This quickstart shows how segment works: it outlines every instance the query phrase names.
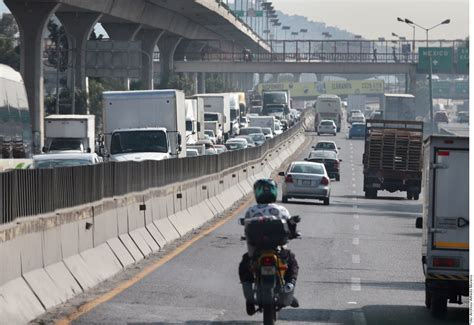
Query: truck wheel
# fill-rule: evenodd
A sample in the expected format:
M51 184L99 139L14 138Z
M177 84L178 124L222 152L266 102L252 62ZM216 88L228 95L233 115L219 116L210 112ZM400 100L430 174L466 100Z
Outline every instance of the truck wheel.
M335 176L336 181L340 181L340 176L341 175L337 174Z
M429 292L425 290L425 306L429 309L431 308L431 304L432 294Z
M413 198L413 193L411 192L407 192L407 200L412 200Z
M431 313L433 317L438 318L444 318L446 314L447 310L447 299L444 297L434 294L432 294L431 299Z
M288 197L286 196L282 196L282 203L288 203Z
M373 189L367 189L365 192L365 198L373 199L377 198L377 190Z
M419 200L419 193L414 193L413 197L415 201L416 200Z

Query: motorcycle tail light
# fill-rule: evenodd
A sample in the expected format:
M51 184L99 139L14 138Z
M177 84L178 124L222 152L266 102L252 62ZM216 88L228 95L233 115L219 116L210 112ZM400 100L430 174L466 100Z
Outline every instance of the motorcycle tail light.
M274 258L270 256L266 256L261 259L261 264L264 266L272 266L274 263Z

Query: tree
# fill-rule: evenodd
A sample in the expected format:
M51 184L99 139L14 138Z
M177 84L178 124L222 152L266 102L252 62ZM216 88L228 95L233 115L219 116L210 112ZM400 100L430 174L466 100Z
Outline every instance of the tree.
M0 36L6 37L9 38L14 38L18 32L19 30L15 20L12 14L8 13L3 13L3 14L0 20Z
M52 66L57 67L58 59L58 45L59 47L59 57L60 71L63 72L67 70L68 66L68 49L69 47L67 38L64 27L59 25L53 20L49 20L47 27L49 33L48 37L51 41L52 46L46 49L47 55L47 59L48 63Z
M19 48L18 46L14 46L14 41L13 39L5 38L0 38L0 63L5 64L15 69L15 70L19 70L20 68L20 59Z
M195 92L192 80L186 77L186 75L174 73L170 77L166 87L162 87L160 84L160 89L166 88L169 89L176 89L184 91L184 93L188 96L189 96L195 93Z

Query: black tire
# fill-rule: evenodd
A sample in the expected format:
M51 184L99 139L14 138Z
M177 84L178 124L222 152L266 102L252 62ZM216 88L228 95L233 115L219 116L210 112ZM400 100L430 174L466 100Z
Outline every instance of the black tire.
M370 198L370 195L369 190L365 190L365 197L366 199Z
M321 133L317 132L317 135L320 136L320 134Z
M413 198L415 200L419 200L419 193L414 193Z
M274 325L276 320L276 311L274 305L264 305L263 308L263 321L264 325Z
M412 200L413 198L413 193L411 192L407 192L407 200Z
M336 181L340 181L340 176L341 175L337 174L335 176Z
M442 319L446 316L447 308L447 298L444 297L439 295L433 294L431 296L431 308L430 308L432 316L436 318Z
M288 203L288 197L286 196L282 196L282 203Z
M323 200L324 205L329 205L330 203L330 198L329 197L324 199Z
M432 294L429 292L425 290L425 306L429 309L431 308L431 304Z
M377 197L377 190L375 189L367 189L365 192L365 197L371 199L376 199Z

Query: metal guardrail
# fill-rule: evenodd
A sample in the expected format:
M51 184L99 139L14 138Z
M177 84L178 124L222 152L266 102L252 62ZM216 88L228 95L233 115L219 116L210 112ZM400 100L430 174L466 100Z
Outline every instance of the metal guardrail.
M14 170L0 174L0 224L11 222L18 218L43 214L53 212L59 209L77 206L94 202L104 199L163 186L221 172L225 170L263 157L268 151L277 147L283 142L294 136L303 126L303 120L281 135L269 140L259 147L227 152L217 155L164 160L160 161L128 162L109 162L91 166L69 167L50 169Z

